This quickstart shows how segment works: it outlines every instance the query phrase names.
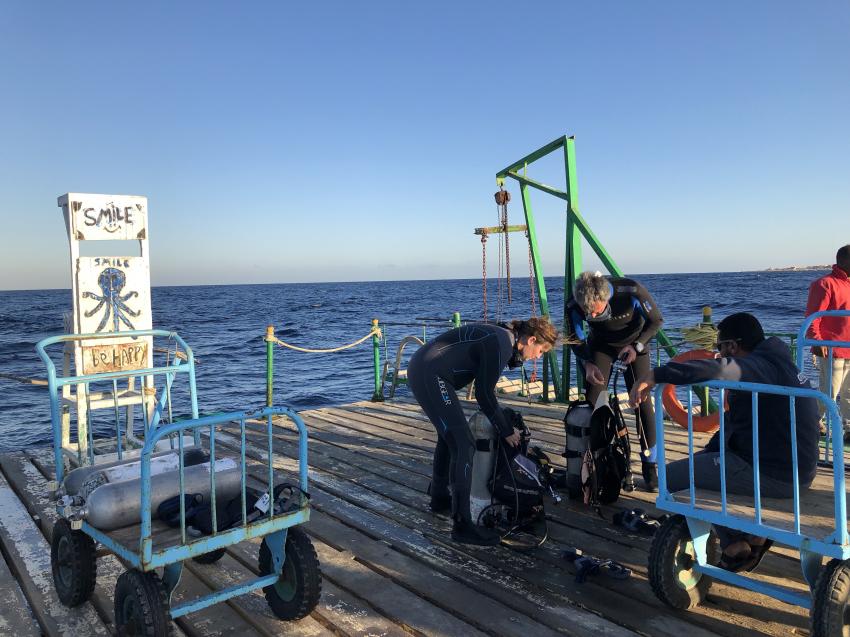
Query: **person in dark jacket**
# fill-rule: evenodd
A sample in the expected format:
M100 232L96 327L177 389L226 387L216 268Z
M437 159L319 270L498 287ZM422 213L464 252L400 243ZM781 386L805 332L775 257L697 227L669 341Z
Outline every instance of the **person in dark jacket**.
M553 348L558 338L558 332L546 317L514 322L509 325L471 324L451 330L435 338L416 351L408 366L408 384L421 407L437 430L438 438L434 456L432 481L430 487L431 509L436 512L451 510L453 521L452 538L458 541L472 544L493 545L499 542L499 533L473 524L470 511L470 493L475 442L455 391L474 381L476 400L500 437L507 445L516 446L521 438L498 404L494 388L505 366L517 367L525 360L536 359Z
M643 285L633 279L620 277L603 277L601 273L583 272L575 283L573 298L567 304L566 312L569 340L577 359L582 363L587 384L586 398L593 405L600 393L606 391L614 361L620 360L627 365L624 376L627 389L631 389L635 379L647 374L651 368L649 343L661 327L663 319L656 302ZM645 402L636 410L636 428L641 450L641 465L646 491L657 491L657 475L654 422L654 411L651 403ZM626 489L633 489L629 474ZM585 333L584 322L589 325L589 333Z
M727 317L718 324L717 359L671 362L655 369L635 383L630 396L632 405L645 401L656 383L685 385L717 380L759 383L799 388L812 388L794 363L788 346L776 337L766 338L759 320L749 313L737 313ZM702 451L694 454L694 487L720 492L720 445L725 443L726 488L728 493L753 496L754 492L752 393L742 391L729 391L724 440L716 433ZM787 499L793 497L793 478L791 448L791 422L788 396L758 393L758 449L761 496ZM800 489L808 488L814 480L817 469L819 431L817 400L797 397L795 403L798 473ZM735 571L755 569L770 545L765 539L717 527L723 553L720 566ZM668 464L666 469L668 491L672 492L690 488L688 458Z

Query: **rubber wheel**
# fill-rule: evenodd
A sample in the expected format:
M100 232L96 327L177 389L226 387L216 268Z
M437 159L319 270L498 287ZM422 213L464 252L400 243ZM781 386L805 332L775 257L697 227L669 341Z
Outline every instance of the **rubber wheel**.
M689 609L698 605L704 600L712 582L711 578L692 570L697 560L687 522L683 516L676 515L667 519L656 532L649 552L648 571L649 579L653 592L663 602L674 609ZM715 564L717 555L717 544L712 532L708 544L708 563Z
M154 571L145 573L133 568L123 573L117 581L114 598L114 611L117 634L122 637L173 637L174 633L164 586Z
M810 636L815 637L845 637L850 636L850 583L850 561L843 561L833 558L819 573L813 596L813 604L811 614L811 627Z
M224 556L226 552L226 548L221 548L192 558L196 563L205 564L211 564L216 562Z
M95 587L97 566L96 561L95 543L90 537L81 531L72 530L70 523L61 517L53 526L51 546L51 567L54 583L59 599L66 606L75 608L89 599Z
M284 620L296 620L307 616L316 606L320 597L322 578L317 554L308 536L300 529L293 527L288 530L285 548L285 560L280 578L276 583L263 589L267 601L275 616ZM261 545L259 553L259 568L261 576L274 573L272 554L264 540Z

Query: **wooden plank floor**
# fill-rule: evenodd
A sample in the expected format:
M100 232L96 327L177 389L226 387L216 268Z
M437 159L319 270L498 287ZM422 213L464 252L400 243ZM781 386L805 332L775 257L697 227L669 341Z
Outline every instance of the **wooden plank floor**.
M449 517L430 513L427 492L436 433L417 405L402 397L387 403L366 402L301 412L310 432L310 467L312 518L306 526L319 554L324 577L321 603L310 617L291 624L278 621L271 614L260 591L180 618L176 624L180 635L429 635L654 635L675 637L717 634L733 637L745 631L755 635L807 634L807 611L715 582L704 605L690 612L673 612L655 599L647 581L647 557L650 539L623 531L576 502L547 503L551 539L534 553L520 553L501 547L471 547L451 541ZM97 588L91 601L72 611L54 603L49 565L49 538L56 515L46 497L46 483L52 472L51 453L41 448L0 456L0 602L0 627L15 626L14 634L114 634L112 592L123 566L111 555L99 560ZM214 566L188 562L175 598L185 600L257 574L257 541L230 548L224 559ZM543 405L502 394L503 403L523 411L535 440L558 463L562 463L564 406ZM581 584L575 583L573 567L560 556L566 547L577 547L590 554L616 559L634 571L627 582L598 575ZM758 576L805 590L793 552L780 549L769 554ZM285 473L296 470L297 438L292 428L282 424L274 430L276 468ZM261 480L266 439L260 428L248 432L249 473ZM654 513L654 496L638 489L604 511L608 521L617 509L639 507ZM684 432L671 428L667 449L673 459L684 456L687 448ZM220 444L225 448L236 440L223 435ZM15 580L2 576L8 570Z

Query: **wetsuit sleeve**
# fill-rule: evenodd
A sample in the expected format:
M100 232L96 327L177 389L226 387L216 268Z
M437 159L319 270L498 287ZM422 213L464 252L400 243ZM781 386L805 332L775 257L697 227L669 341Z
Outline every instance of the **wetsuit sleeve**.
M646 346L658 332L663 322L663 317L655 300L644 286L635 281L636 292L633 297L636 308L643 316L645 321L643 328L636 340Z
M583 362L592 359L592 351L587 341L587 335L584 329L583 324L584 318L577 308L577 304L573 301L568 305L566 314L567 324L568 341L577 359Z
M475 393L477 401L481 410L490 421L501 437L506 437L513 434L513 428L503 414L495 395L495 388L503 367L499 349L499 341L497 335L493 335L478 341L477 352L479 362L475 380Z
M830 299L829 290L822 279L818 279L810 285L807 303L806 315L807 317L816 312L830 309ZM823 340L820 330L820 324L822 319L818 318L813 321L808 331L808 336L815 339Z
M772 365L766 360L758 356L748 356L744 358L734 358L730 357L714 359L697 360L685 362L671 362L654 369L654 378L657 383L669 383L677 385L683 385L699 383L711 380L720 380L738 382L778 384L781 380L777 376Z

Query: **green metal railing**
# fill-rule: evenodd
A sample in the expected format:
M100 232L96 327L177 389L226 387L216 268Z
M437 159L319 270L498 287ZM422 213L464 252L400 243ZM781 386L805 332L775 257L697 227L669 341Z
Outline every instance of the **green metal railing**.
M497 182L501 185L507 177L519 182L525 216L533 270L543 316L550 317L550 311L541 264L534 217L532 212L529 187L566 201L566 248L564 290L564 328L568 327L566 306L573 294L575 281L582 270L582 237L586 240L590 247L612 275L623 276L623 272L614 261L580 213L579 208L574 136L563 136L536 150L498 172L496 176ZM571 347L563 344L560 371L555 350L546 355L543 367L544 388L543 401L549 401L549 373L555 389L557 401L568 402L571 366ZM566 190L561 190L527 177L528 165L558 150L563 150L566 184ZM656 340L672 357L677 353L676 348L663 331L659 331ZM579 385L582 384L581 373L578 368Z

